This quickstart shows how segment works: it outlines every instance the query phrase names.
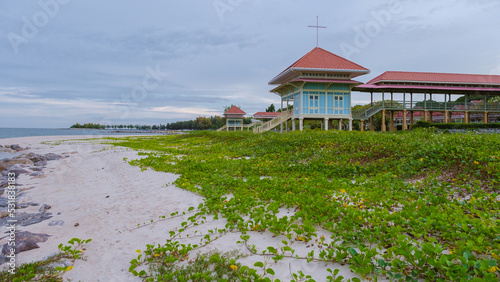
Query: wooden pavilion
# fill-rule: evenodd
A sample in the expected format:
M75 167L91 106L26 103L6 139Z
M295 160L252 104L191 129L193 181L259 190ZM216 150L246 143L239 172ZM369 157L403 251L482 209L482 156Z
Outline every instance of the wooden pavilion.
M291 121L291 130L296 130L296 122L298 121L299 129L303 130L304 120L320 120L323 124L323 129L328 130L329 121L338 120L340 130L343 120L349 121L349 130L352 130L351 93L352 88L363 83L351 79L369 73L368 69L318 47L316 47L270 81L269 85L278 85L271 92L279 96L281 101L281 115L259 126L253 127L256 133L263 132L279 126L282 133L285 127L288 131L288 121ZM290 103L293 103L293 108L289 109Z
M226 125L218 130L219 131L224 131L222 130L231 131L235 131L239 130L243 131L245 127L244 122L244 116L246 113L236 106L233 106L224 113L224 117L226 118Z
M395 115L402 113L402 127L405 131L414 124L416 113L423 113L423 120L433 122L435 117L441 116L444 123L451 122L453 118L462 115L464 123L469 123L472 117L480 117L483 123L488 123L489 117L497 118L500 114L500 102L488 102L488 98L495 96L500 96L500 75L484 75L462 74L415 72L400 72L388 71L373 79L365 84L355 86L353 90L370 94L371 103L353 113L353 119L361 121L361 130L363 130L365 121L369 121L371 130L374 130L373 117L376 113L382 112L382 131L388 131L385 122L385 117L388 113L390 117L389 131L395 131L394 123ZM452 96L464 96L464 101L459 103L453 101ZM374 103L374 93L381 95L381 101ZM481 101L471 101L473 97L482 96ZM393 99L395 94L402 98L398 100Z

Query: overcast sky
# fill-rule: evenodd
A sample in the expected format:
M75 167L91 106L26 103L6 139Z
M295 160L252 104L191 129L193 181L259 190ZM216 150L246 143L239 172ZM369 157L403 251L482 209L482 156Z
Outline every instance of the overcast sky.
M300 1L296 0L151 0L147 1L89 0L0 0L0 127L42 127L51 128L68 127L75 123L128 124L155 124L192 119L198 116L222 115L224 105L239 104L249 115L263 110L272 103L279 104L279 98L268 91L273 88L267 84L272 78L316 46L316 30L307 26L316 24L316 15L327 28L320 30L320 47L349 59L371 70L369 75L358 77L363 83L385 71L419 71L494 74L500 74L500 0L446 0L388 1L361 0L351 1L323 0ZM367 102L366 94L353 92L353 105Z

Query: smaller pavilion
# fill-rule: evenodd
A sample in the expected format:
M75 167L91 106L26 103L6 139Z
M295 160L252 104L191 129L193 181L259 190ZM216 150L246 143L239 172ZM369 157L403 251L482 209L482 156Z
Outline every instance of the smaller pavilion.
M244 122L243 120L246 113L236 106L233 106L224 113L224 117L226 118L226 126L218 130L220 131L224 130L229 131L235 131L239 130L243 131L244 127Z

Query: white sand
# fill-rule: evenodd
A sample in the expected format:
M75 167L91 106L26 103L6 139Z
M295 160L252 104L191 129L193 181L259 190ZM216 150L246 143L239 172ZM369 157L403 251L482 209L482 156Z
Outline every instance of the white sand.
M129 165L123 158L138 159L137 152L92 141L70 140L84 138L81 136L50 136L0 139L0 144L18 144L24 147L32 147L27 151L41 154L50 153L62 154L71 153L69 158L49 162L43 173L47 176L39 179L22 174L18 179L18 183L33 188L27 192L33 202L53 206L49 211L54 217L41 223L19 228L20 230L52 235L47 242L39 243L40 248L18 254L17 260L21 263L40 260L58 251L57 245L64 243L74 237L93 240L86 247L84 254L87 260L77 260L73 269L64 274L64 280L81 281L142 281L128 272L130 260L137 257L136 249L144 250L147 244L164 244L169 237L168 232L178 227L187 217L181 217L160 222L136 229L137 224L158 220L160 216L167 216L176 211L185 211L192 206L196 207L204 200L200 196L167 184L176 180L176 175L148 170L141 172L140 168ZM289 282L292 278L290 271L295 272L302 271L313 276L318 281L324 281L327 275L327 267L332 269L339 268L346 279L354 277L347 265L329 264L292 259L285 259L272 267L277 274L271 278ZM204 252L216 249L222 251L238 250L250 256L240 259L241 263L251 266L257 261L264 261L265 257L252 255L243 245L235 243L240 239L238 234L228 234L198 251ZM250 244L255 244L258 250L263 250L268 246L276 247L283 238L272 238L272 233L251 233ZM227 222L223 220L208 222L189 231L205 231L216 227L223 228ZM301 256L314 249L298 242L293 245ZM63 226L47 226L53 220L64 220ZM199 238L183 239L181 243L199 243ZM58 144L41 144L41 141L67 140ZM40 207L31 207L17 212L37 212ZM1 233L6 232L6 228L2 226Z

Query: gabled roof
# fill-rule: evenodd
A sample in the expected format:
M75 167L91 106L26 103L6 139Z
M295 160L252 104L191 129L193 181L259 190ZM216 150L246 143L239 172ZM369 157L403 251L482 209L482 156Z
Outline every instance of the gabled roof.
M359 65L337 55L318 47L316 47L294 63L269 82L269 84L278 84L283 83L286 78L295 71L314 71L337 72L353 73L352 77L353 77L369 73L369 70Z
M232 115L245 115L246 113L239 108L240 107L234 106L232 107L223 114L226 115L228 114Z
M376 84L386 82L416 82L439 83L462 84L488 84L493 85L497 84L500 85L500 75L488 75L468 74L446 73L418 72L387 71L367 83L368 84Z

